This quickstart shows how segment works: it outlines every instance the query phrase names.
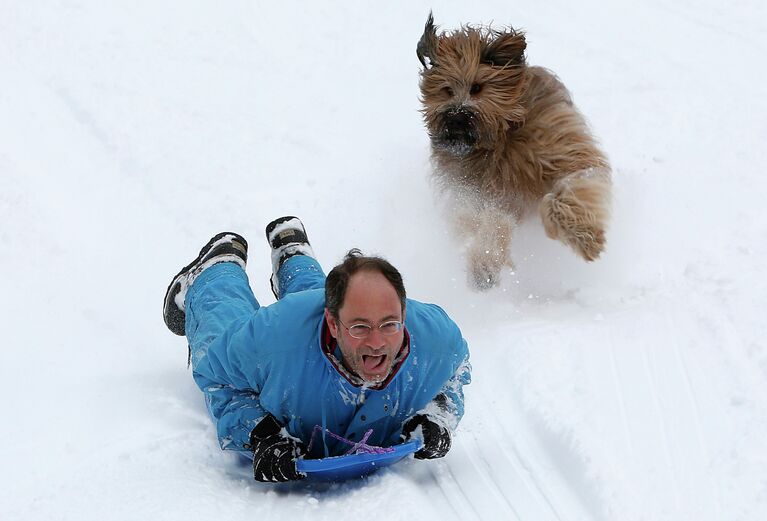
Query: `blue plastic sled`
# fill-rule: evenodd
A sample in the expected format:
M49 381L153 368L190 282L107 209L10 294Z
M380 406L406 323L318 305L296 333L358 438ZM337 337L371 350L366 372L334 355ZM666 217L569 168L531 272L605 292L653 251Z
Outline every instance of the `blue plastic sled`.
M307 474L307 478L330 481L340 481L364 476L379 469L393 464L420 449L422 445L421 440L413 440L405 443L393 446L394 451L380 454L364 453L310 460L301 459L297 460L297 470Z

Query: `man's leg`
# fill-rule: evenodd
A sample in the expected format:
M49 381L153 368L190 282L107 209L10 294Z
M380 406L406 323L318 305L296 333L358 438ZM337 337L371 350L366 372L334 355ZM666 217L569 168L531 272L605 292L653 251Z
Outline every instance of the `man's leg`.
M250 287L246 273L240 266L234 263L221 263L211 267L200 274L188 291L186 301L186 334L189 344L192 366L207 353L207 346L222 335L231 334L236 324L247 322L260 307Z
M326 276L323 271L319 263L315 258L304 255L295 255L285 260L277 272L276 277L281 292L280 297L281 298L291 293L313 289L324 289Z
M199 388L203 391L207 408L216 425L220 448L246 452L251 451L250 433L267 413L260 404L259 397L250 387L249 376L240 368L238 355L229 356L231 348L249 349L255 342L247 337L247 324L258 313L259 305L252 292L244 269L247 261L247 243L240 235L229 232L216 235L202 249L197 258L179 272L170 283L164 300L164 318L169 329L176 334L186 335L189 348L189 363L193 365L193 377Z

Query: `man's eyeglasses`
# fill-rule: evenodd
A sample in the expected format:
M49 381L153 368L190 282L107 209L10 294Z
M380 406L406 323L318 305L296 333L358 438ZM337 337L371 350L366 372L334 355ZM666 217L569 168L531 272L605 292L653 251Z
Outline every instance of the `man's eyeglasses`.
M358 339L363 339L369 336L372 331L372 326L365 324L355 324L349 327L348 327L339 319L336 320L346 329L351 337ZM378 327L378 329L382 335L389 336L394 335L403 329L403 322L394 320L382 323Z

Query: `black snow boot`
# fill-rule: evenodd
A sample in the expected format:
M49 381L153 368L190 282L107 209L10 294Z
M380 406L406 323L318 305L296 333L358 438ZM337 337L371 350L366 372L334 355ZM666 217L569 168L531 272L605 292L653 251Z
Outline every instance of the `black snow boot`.
M224 232L216 235L201 249L198 257L180 271L172 280L165 294L163 314L165 323L170 331L181 336L185 335L185 297L188 289L194 281L203 271L209 267L222 262L235 262L244 269L247 261L247 241L241 236L232 232Z
M276 298L280 299L279 284L277 273L285 260L295 255L304 255L315 258L313 250L310 244L303 223L295 216L284 216L269 223L266 228L266 236L272 250L271 257L273 270L270 280L272 290Z

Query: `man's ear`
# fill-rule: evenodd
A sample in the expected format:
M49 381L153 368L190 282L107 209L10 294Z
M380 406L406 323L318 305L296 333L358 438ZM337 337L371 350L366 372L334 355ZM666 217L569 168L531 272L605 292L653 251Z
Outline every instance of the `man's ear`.
M326 308L324 312L325 319L327 323L332 337L336 339L338 338L338 324L336 318L331 314L327 308Z

